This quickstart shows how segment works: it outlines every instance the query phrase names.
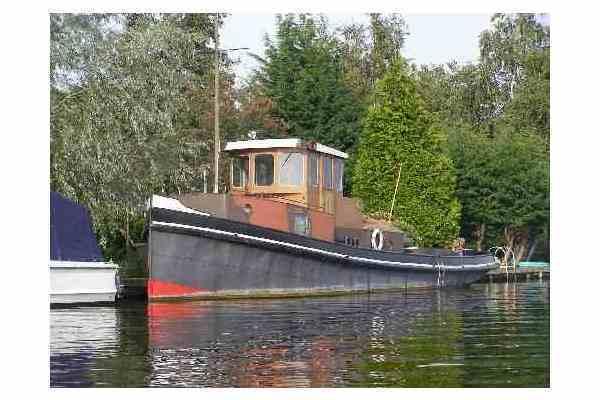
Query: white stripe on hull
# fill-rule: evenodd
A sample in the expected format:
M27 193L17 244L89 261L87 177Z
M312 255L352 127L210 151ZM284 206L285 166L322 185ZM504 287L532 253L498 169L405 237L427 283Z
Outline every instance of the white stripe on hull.
M369 258L352 256L300 245L242 234L219 230L211 228L194 226L167 222L152 221L152 225L187 229L212 233L233 237L246 239L258 242L279 245L285 247L292 248L337 258L341 260L347 260L380 265L404 267L420 267L433 269L432 264L412 263L393 261L381 260ZM442 266L446 270L460 270L479 269L495 264L472 264L474 265L456 266Z

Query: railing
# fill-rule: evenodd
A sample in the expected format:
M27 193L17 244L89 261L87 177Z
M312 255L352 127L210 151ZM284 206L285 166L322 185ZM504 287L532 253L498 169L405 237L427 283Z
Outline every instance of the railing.
M516 261L514 253L511 249L505 246L498 246L490 248L490 253L492 253L494 257L499 264L500 265L500 269L506 272L507 282L509 279L510 273L515 274L516 270Z

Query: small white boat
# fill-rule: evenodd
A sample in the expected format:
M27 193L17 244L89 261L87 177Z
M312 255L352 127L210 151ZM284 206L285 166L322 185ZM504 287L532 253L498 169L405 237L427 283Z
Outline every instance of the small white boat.
M63 197L57 193L51 192L50 201L50 237L51 251L49 264L50 280L50 304L114 302L118 296L119 283L118 266L113 263L104 261L91 226L88 210L84 207Z
M85 303L104 302L115 302L119 286L118 275L118 266L112 263L96 262L57 261L51 260L49 265L50 271L50 300L51 304Z

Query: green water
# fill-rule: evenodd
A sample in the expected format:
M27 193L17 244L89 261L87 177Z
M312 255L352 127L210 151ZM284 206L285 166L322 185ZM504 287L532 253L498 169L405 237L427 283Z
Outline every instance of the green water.
M277 300L207 301L150 304L140 303L124 303L114 307L98 307L55 309L50 310L50 380L53 387L373 387L549 387L549 283L534 281L526 283L475 285L465 289L424 290L410 292L338 297Z

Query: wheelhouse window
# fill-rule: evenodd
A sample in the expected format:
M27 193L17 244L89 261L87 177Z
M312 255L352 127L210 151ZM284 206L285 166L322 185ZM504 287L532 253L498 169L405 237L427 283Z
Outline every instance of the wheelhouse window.
M303 154L299 153L282 153L278 156L279 164L279 183L283 185L300 186L304 180Z
M248 173L248 157L240 157L232 159L232 186L238 188L242 188L246 186L247 179Z
M332 177L333 171L333 166L332 168L333 160L329 157L324 157L323 160L323 172L324 186L325 190L333 190L333 175Z
M319 166L318 164L319 158L318 154L314 153L309 153L308 162L309 172L308 181L309 185L315 187L319 186Z
M255 156L255 184L258 186L269 186L273 184L274 170L274 159L273 155L269 154L261 154Z
M344 164L343 160L339 159L334 159L333 162L333 178L336 192L343 192L343 182L344 168Z
M293 215L293 232L301 235L308 236L310 233L310 222L307 214L302 214L298 213Z

